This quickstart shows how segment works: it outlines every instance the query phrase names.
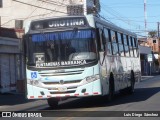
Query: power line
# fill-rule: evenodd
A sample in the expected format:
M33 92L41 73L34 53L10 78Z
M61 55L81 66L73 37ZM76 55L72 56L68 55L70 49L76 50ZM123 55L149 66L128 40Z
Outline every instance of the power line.
M63 5L68 5L61 2L57 1L58 2L51 0L46 0L48 1L52 1L50 2L57 3Z
M28 17L25 18L19 18L19 19L24 19L25 20L33 16L31 16L38 9L38 7L35 8L35 10L32 11L28 16ZM3 26L10 22L14 20L16 20L16 19L12 19L4 23L1 26ZM40 4L39 6L41 6ZM14 1L14 0L13 0ZM36 3L37 3L37 2ZM18 18L17 19L18 19Z
M108 20L104 17L102 15L98 14L100 18L101 18L107 21L112 24L115 24L113 23L112 22Z
M131 22L131 20L125 17L123 17L117 12L109 7L112 11L112 12L106 10L106 7L101 6L103 7L105 11L118 18L117 20L120 20L127 24L132 26L139 27L141 25L135 24L136 25L130 24L128 23ZM104 5L104 4L103 3L103 5ZM125 18L125 19L124 20L124 18Z
M134 31L141 28L141 27L144 28L140 25L136 24L132 24L130 23L134 21L135 20L131 20L126 17L122 17L122 15L121 15L116 11L109 7L107 7L111 9L110 10L106 10L106 5L105 4L101 3L101 5L104 11L105 11L105 15L107 13L112 14L110 15L117 17L114 19L118 18L116 19L119 20L127 24L127 25L135 27L135 30L132 30L130 27L129 31ZM138 32L143 34L145 32ZM123 28L126 29L128 30L128 26L127 28ZM105 7L103 6L105 5ZM112 12L111 13L111 11L112 11ZM108 19L109 19L109 18L108 17ZM144 22L144 21L143 20L143 22ZM119 25L118 24L118 26L119 26Z
M140 22L144 23L144 21L140 21L132 20L128 20L131 21L136 22ZM112 19L119 20L121 19L115 18L109 18L108 16L108 19ZM147 22L147 23L156 24L156 22L155 22L149 21L151 22ZM124 17L123 19L125 19Z
M26 19L34 17L47 15L52 13L54 12L48 12L50 13L42 14L37 15L24 18L20 18L12 19L2 24L1 26L3 26L8 23L12 21L12 20L21 19L26 20Z
M112 5L109 7L113 8L117 7L115 8L120 7L121 7L125 8L123 7L128 8L143 8L140 6L143 6L143 4L140 5L140 4L137 6L136 7L134 3L134 7L132 4L126 5L122 4L124 5ZM156 5L151 4L147 4L147 7L159 7L160 5L160 4L154 4Z
M38 8L36 6L35 10L34 10L28 15L29 16L24 19L24 20L28 19ZM40 7L42 4L39 4ZM37 3L37 2L36 1L36 3Z
M37 0L40 1L54 5L65 7L68 5L62 5L64 4L61 5L54 2L54 3L49 1L43 0Z
M138 17L134 16L136 17L131 17L128 19L140 18L144 18L144 16L136 16ZM149 18L153 17L154 18L158 16L160 16L160 15L157 15L153 16L148 16ZM122 17L125 19L127 17ZM114 18L109 18L112 19L116 19Z
M59 11L55 10L42 7L34 5L27 3L16 0L13 0L13 1L27 5L39 8L47 10L54 12L57 12L67 14L66 12Z

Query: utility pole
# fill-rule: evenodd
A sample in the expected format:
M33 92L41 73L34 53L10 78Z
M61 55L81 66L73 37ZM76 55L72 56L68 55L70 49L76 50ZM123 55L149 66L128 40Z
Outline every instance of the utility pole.
M144 17L145 25L145 32L146 36L148 36L147 33L147 16L146 5L146 1L148 0L144 0L144 15L145 19Z
M158 26L158 40L160 36L159 35L159 31L160 33L159 28L159 26L160 22L157 22Z

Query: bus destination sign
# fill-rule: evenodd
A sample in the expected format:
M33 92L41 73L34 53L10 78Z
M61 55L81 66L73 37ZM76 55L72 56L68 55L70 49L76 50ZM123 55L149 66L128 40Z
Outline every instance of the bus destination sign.
M85 23L84 19L63 19L61 20L54 20L49 22L48 25L48 26L52 28L53 27L63 27L66 26L64 27L71 26L84 26L85 24Z
M53 28L67 27L76 26L86 26L87 24L86 20L82 17L79 17L75 18L65 18L55 19L51 19L43 21L36 21L32 23L32 30L42 29Z

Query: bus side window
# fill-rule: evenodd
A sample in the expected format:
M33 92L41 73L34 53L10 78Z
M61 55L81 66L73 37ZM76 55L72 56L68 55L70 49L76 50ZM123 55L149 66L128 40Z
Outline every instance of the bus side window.
M121 33L117 33L117 37L118 41L119 52L120 56L124 56L124 48L122 43L123 37L122 39L122 34Z
M130 52L131 57L134 57L133 47L132 38L133 37L129 36L128 41L129 45L128 43Z
M104 34L102 29L97 28L97 39L98 49L100 52L104 51L104 47L103 43L104 39Z
M107 55L112 55L111 42L109 38L109 29L105 28L104 29L104 34L106 42L105 50L106 50Z
M110 33L111 37L112 47L112 51L113 55L119 55L117 42L116 37L117 39L116 34L116 32L115 31L111 31Z
M125 53L125 56L128 57L130 56L129 49L127 41L127 35L124 34L123 37L123 41Z
M138 50L136 42L137 39L135 38L133 38L133 43L134 55L136 57L138 57Z

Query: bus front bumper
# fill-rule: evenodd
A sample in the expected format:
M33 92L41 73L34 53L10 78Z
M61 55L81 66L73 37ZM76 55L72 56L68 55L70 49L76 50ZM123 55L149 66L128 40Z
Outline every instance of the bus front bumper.
M47 99L53 97L57 98L66 97L81 97L94 96L101 95L102 93L101 88L101 84L100 79L97 80L84 85L80 86L77 87L75 91L60 91L54 92L51 90L50 90L43 88L38 87L28 84L27 85L27 95L28 93L27 98L30 99ZM61 89L63 89L62 87Z

